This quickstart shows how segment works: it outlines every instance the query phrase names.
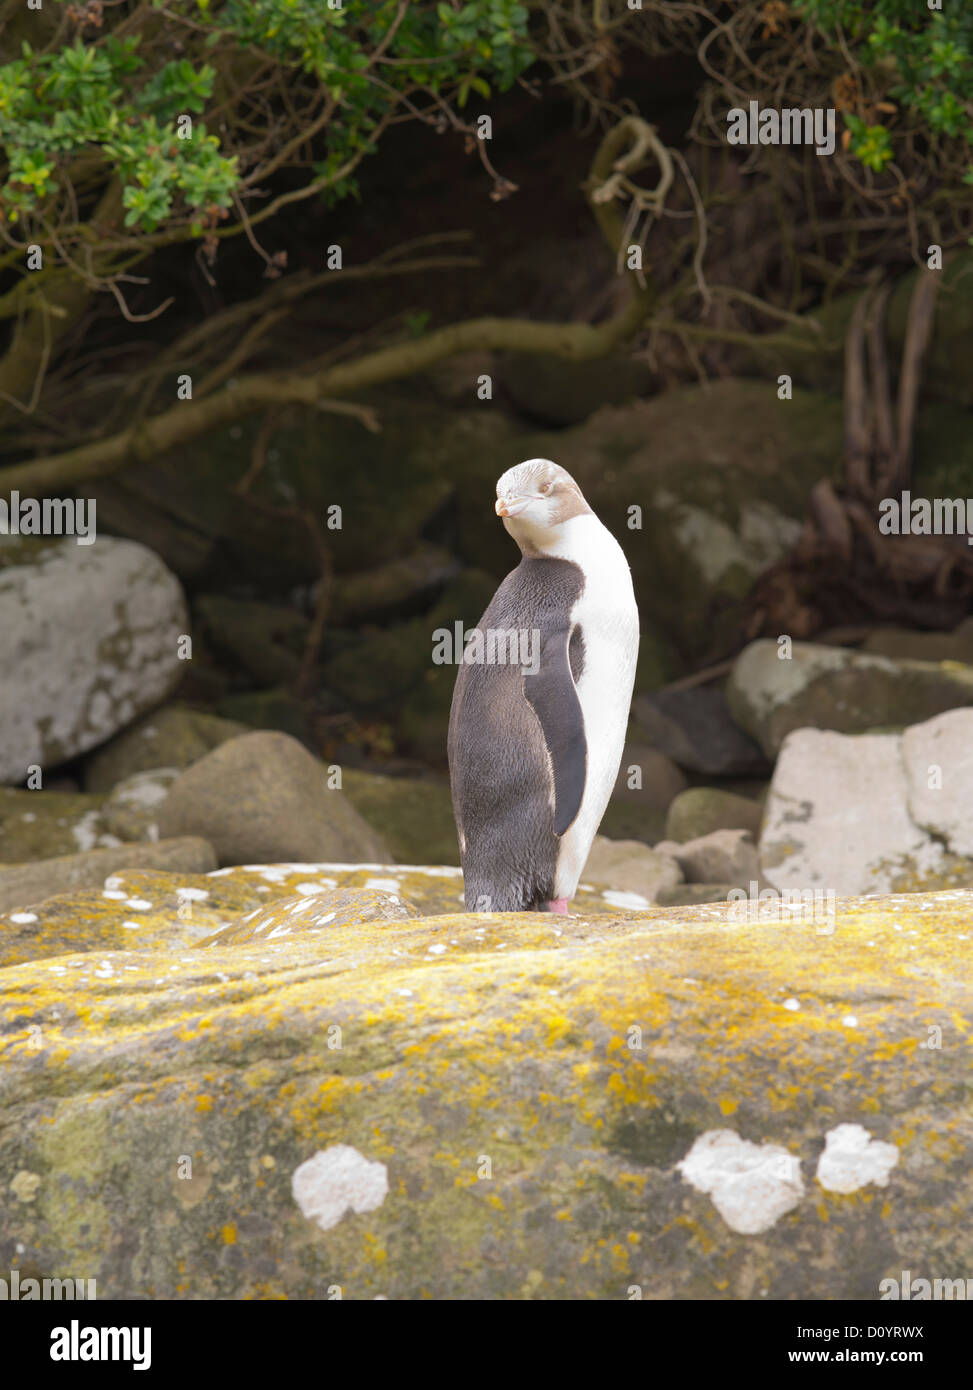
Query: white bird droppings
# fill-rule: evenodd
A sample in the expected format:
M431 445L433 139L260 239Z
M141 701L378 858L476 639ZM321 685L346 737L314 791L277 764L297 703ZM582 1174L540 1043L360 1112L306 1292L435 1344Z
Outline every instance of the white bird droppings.
M800 1009L800 1004L798 1000L794 998L789 998L783 1002L783 1008L784 1008L790 1011L796 1011Z
M819 1158L816 1175L817 1179L826 1190L846 1194L851 1193L870 1183L886 1187L891 1170L898 1164L898 1150L895 1145L872 1139L867 1129L858 1124L842 1124L826 1133L826 1148Z
M10 922L17 924L28 924L36 922L39 920L36 914L28 912L15 912L10 915Z
M779 1219L799 1203L805 1192L799 1159L781 1146L772 1144L757 1145L743 1139L730 1129L706 1132L696 1140L686 1157L677 1166L684 1179L697 1190L709 1194L721 1217L732 1230L745 1234L757 1234L772 1228Z
M601 895L604 901L619 908L646 909L650 906L649 900L642 895L632 891L612 890L604 890Z
M387 1168L382 1162L368 1160L350 1145L333 1145L300 1164L292 1176L292 1193L304 1216L324 1230L332 1228L350 1211L361 1213L374 1210L382 1205L388 1192Z

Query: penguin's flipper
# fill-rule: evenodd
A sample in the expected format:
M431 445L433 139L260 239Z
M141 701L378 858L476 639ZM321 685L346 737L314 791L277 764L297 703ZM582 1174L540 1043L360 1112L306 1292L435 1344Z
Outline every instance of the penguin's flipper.
M555 834L563 835L578 815L584 794L587 766L587 748L583 714L569 660L570 627L561 627L543 634L537 673L523 672L523 691L539 720L553 769L555 796Z

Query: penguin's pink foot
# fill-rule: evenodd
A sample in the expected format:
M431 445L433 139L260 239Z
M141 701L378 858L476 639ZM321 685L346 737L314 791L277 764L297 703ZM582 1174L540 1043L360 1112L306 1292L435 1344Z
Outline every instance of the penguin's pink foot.
M548 901L548 910L553 913L568 915L568 899L564 897Z

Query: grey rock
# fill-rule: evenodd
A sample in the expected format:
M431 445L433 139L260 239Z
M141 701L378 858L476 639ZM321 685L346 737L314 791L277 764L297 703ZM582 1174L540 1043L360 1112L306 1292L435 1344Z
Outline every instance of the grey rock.
M184 772L175 781L157 817L161 836L201 834L212 841L221 865L267 862L387 862L392 858L381 837L366 824L344 791L330 786L327 769L296 740L281 732L254 732L226 742Z
M960 708L904 730L902 743L907 783L908 810L913 821L934 837L943 841L952 853L973 858L973 710Z
M723 829L748 831L756 838L759 832L762 813L762 802L714 787L693 787L677 796L670 806L666 821L666 839L684 843Z
M732 717L758 741L769 757L776 756L786 736L795 729L816 728L854 734L872 729L909 726L955 707L973 705L973 668L954 663L937 663L864 655L846 649L794 642L790 659L780 659L777 642L765 639L750 644L738 657L726 689Z
M104 804L102 812L109 831L123 841L155 841L159 840L158 812L180 770L162 767L134 774L118 783Z
M728 884L733 887L748 887L750 883L759 880L759 868L757 852L751 833L741 829L720 829L683 843L671 841L662 842L654 846L656 853L667 855L678 862L688 884Z
M807 728L790 734L784 741L768 797L759 851L762 875L776 889L818 889L839 894L865 894L942 887L965 887L973 883L973 862L955 856L912 819L909 810L909 782L902 753L902 736L893 733L850 736Z
M658 853L639 841L614 841L596 835L587 862L581 876L582 883L618 893L635 893L650 902L656 901L661 891L673 887L682 880L682 871L672 858Z
M154 710L92 753L85 761L85 789L91 792L107 792L131 775L158 768L187 768L220 744L247 731L245 725L174 703Z
M714 687L699 687L678 691L664 690L637 695L632 703L632 720L638 733L650 744L684 769L712 776L761 776L769 771L770 765L764 753L754 740L733 722L724 692Z
M0 566L0 627L4 635L4 652L0 681L0 782L18 783L25 778L31 765L49 767L93 748L170 694L186 669L177 652L179 637L188 632L188 617L180 584L153 552L131 541L102 537L88 547L72 538L40 550L29 563Z

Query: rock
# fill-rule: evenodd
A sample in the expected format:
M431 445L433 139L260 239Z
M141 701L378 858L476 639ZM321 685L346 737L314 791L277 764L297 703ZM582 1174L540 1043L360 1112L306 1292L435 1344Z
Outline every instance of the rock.
M99 1300L323 1298L337 1279L345 1299L628 1299L751 1300L877 1300L881 1281L910 1269L964 1272L973 1148L963 1023L973 1012L969 954L970 896L940 894L841 902L832 935L801 922L728 924L726 903L554 921L549 914L465 915L336 927L282 939L187 951L132 949L30 962L5 969L0 1004L0 1171L17 1179L0 1204L0 1248L18 1250L18 1267L96 1278ZM729 1167L711 1160L731 1146L768 1160ZM477 1182L478 1155L492 1155L492 1180ZM933 1026L942 1028L942 1049L921 1049Z
M683 843L665 841L655 846L656 853L667 855L677 862L688 883L709 885L726 883L733 887L746 887L760 878L757 852L750 831L738 829L720 829Z
M770 771L770 764L758 745L732 721L725 694L720 689L708 686L675 691L663 690L637 695L632 703L632 721L641 737L684 769L712 776L760 777Z
M159 768L185 768L200 760L214 748L246 731L245 726L207 713L172 704L150 713L91 754L85 761L84 787L90 792L107 792L132 775Z
M884 656L894 660L909 659L931 662L951 661L973 666L973 618L962 621L952 632L930 632L896 628L882 628L872 633L865 639L861 649L864 654Z
M528 353L502 353L497 356L495 378L520 410L541 423L559 427L579 424L601 407L617 405L649 393L654 381L653 374L647 362L619 353L593 360L580 362Z
M0 788L0 863L16 863L77 853L97 848L109 848L120 843L120 837L111 832L105 816L105 800L103 796L64 791Z
M954 707L973 705L973 667L863 655L846 649L795 642L790 660L779 660L777 642L765 639L750 644L737 658L726 690L733 718L757 740L770 758L777 755L788 732L809 727L848 733L915 724Z
M596 834L588 859L581 876L582 883L591 884L602 889L606 900L617 905L645 906L656 900L662 890L675 886L682 879L681 871L675 862L638 841L612 841ZM640 902L622 903L609 894L634 895Z
M130 844L22 864L0 866L0 912L8 912L23 906L30 906L58 894L101 886L107 876L118 870L131 867L166 868L188 872L206 872L217 865L212 847L201 838L184 837L151 843Z
M282 938L298 933L308 933L355 924L403 921L418 917L416 908L395 893L372 889L325 890L318 894L278 899L252 911L203 940L201 947L256 943Z
M253 732L227 742L187 769L175 780L157 818L161 836L202 835L211 839L221 865L274 861L385 861L391 857L380 836L365 823L344 791L330 788L327 769L296 740L283 733Z
M973 710L964 709L949 711L929 721L912 726L903 732L902 747L907 783L907 802L910 818L954 854L973 859L973 715Z
M911 818L909 807L910 784L903 759L901 735L891 734L849 736L806 728L786 737L771 784L759 848L763 877L776 889L820 889L837 893L875 893L937 887L973 885L973 862L955 855Z
M291 683L298 676L310 625L308 618L294 609L251 600L237 599L218 594L202 594L195 600L194 609L207 645L250 675L258 684L268 686Z
M50 767L93 748L168 695L179 682L184 667L178 656L178 639L188 631L188 616L179 583L152 552L133 542L100 537L94 545L78 545L73 537L43 550L29 563L0 566L0 625L4 634L3 674L0 683L0 782L20 783L32 765Z
M352 803L364 819L382 837L396 860L407 863L459 864L458 844L449 788L445 782L414 778L392 777L346 768L342 770L342 785Z
M122 841L155 841L159 839L158 812L179 772L179 768L157 768L134 774L118 783L104 804L103 813L108 830Z
M693 787L680 794L670 805L666 822L666 839L683 843L695 840L719 830L748 830L755 838L759 833L762 814L761 802L713 787Z

